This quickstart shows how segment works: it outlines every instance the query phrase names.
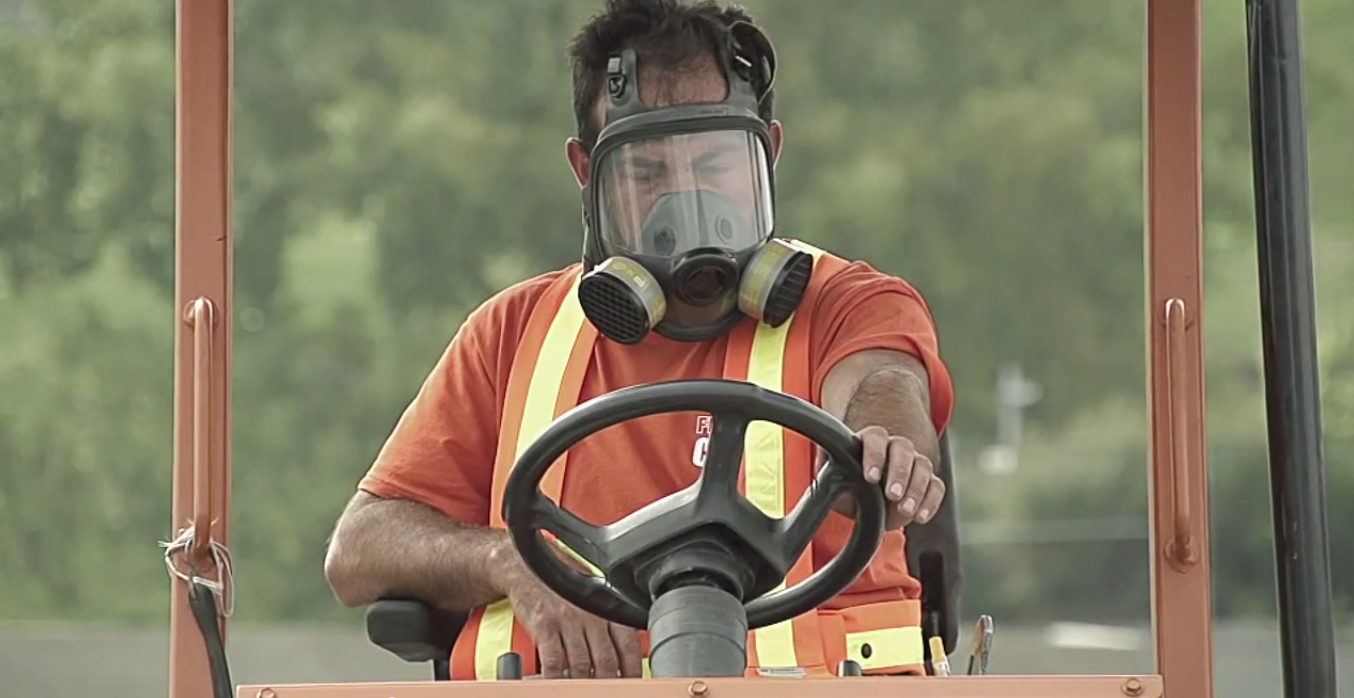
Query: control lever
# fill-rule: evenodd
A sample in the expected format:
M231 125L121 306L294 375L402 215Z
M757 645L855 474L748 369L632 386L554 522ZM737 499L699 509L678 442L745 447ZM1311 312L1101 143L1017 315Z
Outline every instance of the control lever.
M837 675L840 677L856 677L864 675L861 665L854 660L846 659L839 663Z
M926 664L930 674L936 676L949 675L950 669L943 636L946 622L943 615L946 604L943 572L944 564L942 555L934 551L922 552L918 560L918 578L922 586L922 608L921 625L924 641Z
M938 636L933 635L929 638L928 642L931 653L931 661L934 676L947 676L951 675L950 665L945 650L943 640Z
M994 634L994 623L991 615L981 615L976 623L973 634L971 651L966 674L971 675L985 675L987 671L989 656Z
M506 680L523 680L523 671L522 658L518 653L510 651L503 654L497 658L496 673L496 679L501 681Z

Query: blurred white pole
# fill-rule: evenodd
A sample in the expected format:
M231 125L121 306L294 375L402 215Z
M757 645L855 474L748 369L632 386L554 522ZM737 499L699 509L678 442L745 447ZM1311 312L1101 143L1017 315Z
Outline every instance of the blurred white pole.
M1018 464L1020 447L1023 441L1023 414L1026 409L1038 403L1043 394L1042 386L1026 378L1019 364L1008 361L1000 367L996 385L998 401L996 442L984 451L982 459L982 469L989 473L1002 474L1014 471Z

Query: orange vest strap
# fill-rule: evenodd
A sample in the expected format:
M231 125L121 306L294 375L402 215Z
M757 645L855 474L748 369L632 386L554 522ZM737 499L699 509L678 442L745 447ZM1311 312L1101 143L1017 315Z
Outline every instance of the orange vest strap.
M524 428L542 428L547 425L523 425L525 409L535 390L549 390L552 399L554 419L576 405L597 335L597 329L582 316L575 292L581 273L581 267L560 275L547 289L533 310L514 357L502 414L491 490L490 527L503 528L502 505L507 479L515 463ZM559 383L546 385L555 377L538 373L544 348L554 339L552 333L569 332L573 334L571 350L557 372ZM547 497L559 503L569 454L565 452L547 472L540 488ZM570 310L576 326L565 327L559 321L565 309Z
M802 657L815 656L822 658L813 662L804 661L797 667L759 667L751 662L755 655L752 646L748 647L750 663L747 676L813 676L833 674L842 661L848 658L860 663L865 674L924 674L920 621L920 602L916 600L899 600L864 605L841 610L824 610L815 615L819 635L809 638L796 636L796 650ZM471 616L451 655L451 676L457 680L476 680L477 638L484 616L484 609L477 609ZM537 651L529 635L520 623L514 623L511 648L522 657L524 676L539 673ZM647 659L650 647L647 632L640 631L643 656ZM809 643L818 645L810 652ZM750 643L756 635L750 634Z
M493 676L479 677L479 666L486 658L480 656L481 649L474 640L480 634L486 615L486 608L482 607L477 609L472 613L453 647L450 664L450 676L456 680L489 679ZM524 676L539 673L538 658L532 638L526 628L510 616L506 616L512 623L512 650L522 657L522 671ZM497 656L487 658L496 666ZM498 603L507 603L505 600Z
M851 659L860 664L865 674L925 674L921 622L921 606L919 600L895 600L857 606L839 610L820 612L824 628L824 648L829 666L834 670L843 659Z
M810 401L812 382L810 351L812 318L828 281L848 265L838 257L790 241L815 256L813 276L799 308L790 319L787 332L759 323L746 322L735 328L726 351L724 377L731 380L745 380ZM751 631L748 640L749 675L761 669L800 667L819 667L824 665L822 633L816 613L811 611L785 622ZM765 429L753 434L753 427L748 427L754 446L761 438L779 441L781 472L776 480L781 490L776 496L781 509L771 515L784 516L806 492L813 478L815 451L808 439L792 431L764 425ZM792 567L781 589L799 584L813 573L813 548L811 544ZM746 497L748 468L746 461L739 488Z

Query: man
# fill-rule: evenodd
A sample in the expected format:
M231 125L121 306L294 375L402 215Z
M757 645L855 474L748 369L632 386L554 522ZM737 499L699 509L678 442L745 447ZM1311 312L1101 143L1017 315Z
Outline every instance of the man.
M469 678L485 678L482 646L490 613L507 614L505 644L531 643L524 661L548 677L639 676L643 649L638 631L589 616L552 593L525 567L501 525L501 489L526 423L522 386L548 363L559 370L543 380L552 390L577 392L559 405L564 408L626 386L685 378L764 379L771 364L774 384L815 403L857 431L868 480L883 483L888 505L887 535L870 568L820 615L824 650L795 627L789 662L821 668L833 657L870 657L872 650L843 631L890 614L885 607L915 609L921 588L905 567L903 526L932 519L945 493L933 464L954 397L928 309L918 292L901 280L773 235L773 168L784 140L782 125L772 119L774 56L769 42L741 9L708 2L685 5L675 0L611 0L580 30L571 47L578 135L567 143L567 159L584 193L585 263L532 278L501 292L471 314L403 416L336 526L325 564L327 577L339 601L353 608L389 596L414 596L446 609L477 611L455 654L469 656ZM565 509L592 523L612 522L696 481L703 463L709 417L673 414L636 419L595 435L573 448L556 497ZM801 571L823 566L841 549L852 524L845 509L822 526ZM899 641L897 659L884 661L882 648L867 673L915 673L920 654L920 631ZM815 465L786 437L786 448L771 455L789 482ZM766 673L777 671L769 631L750 662ZM780 337L786 347L781 361L748 348L765 337ZM571 313L577 317L562 345L542 346ZM773 507L786 512L803 492L803 485L789 489ZM529 420L547 423L556 411Z

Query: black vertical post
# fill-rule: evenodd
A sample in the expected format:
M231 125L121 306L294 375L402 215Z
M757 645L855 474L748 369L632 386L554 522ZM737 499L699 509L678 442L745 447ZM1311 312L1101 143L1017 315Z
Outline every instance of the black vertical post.
M1336 675L1330 580L1321 417L1302 58L1297 0L1247 0L1253 161L1263 348L1284 692L1285 698L1336 698Z

